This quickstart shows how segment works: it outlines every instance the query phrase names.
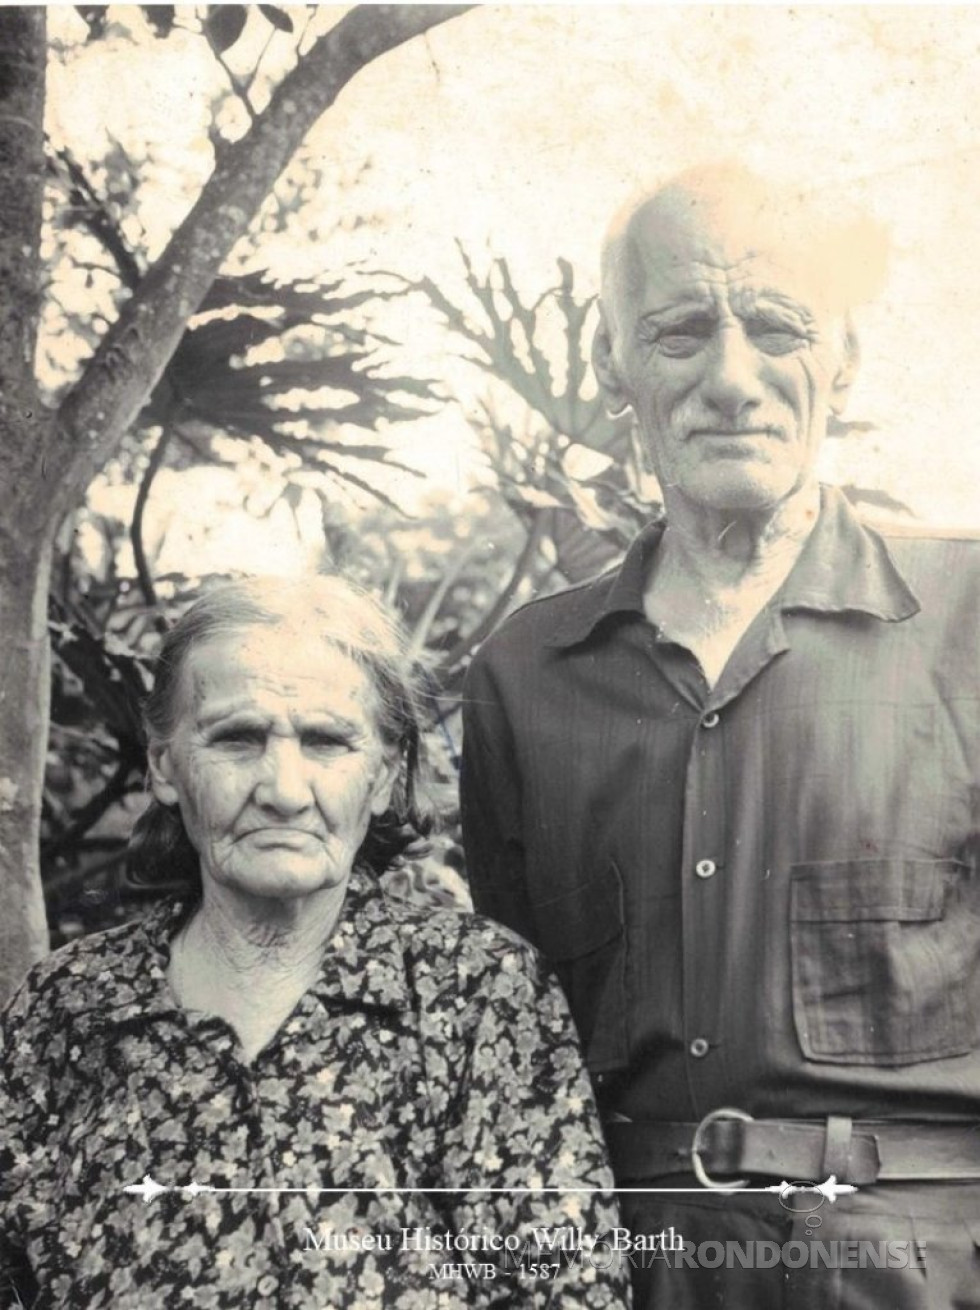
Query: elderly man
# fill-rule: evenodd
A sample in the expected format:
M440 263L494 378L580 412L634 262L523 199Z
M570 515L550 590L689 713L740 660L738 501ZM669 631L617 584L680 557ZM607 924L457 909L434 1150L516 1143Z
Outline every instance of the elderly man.
M830 417L842 409L858 359L849 306L867 291L874 250L738 169L685 173L629 210L607 239L594 367L612 408L630 407L662 489L665 514L640 534L620 566L594 581L524 607L484 646L468 677L463 780L464 827L476 906L522 932L555 962L573 1009L596 1087L631 1233L636 1304L662 1307L980 1306L980 724L980 543L947 536L870 531L837 490L819 485L813 468ZM852 1189L779 1193L780 1181L815 1184L831 1179ZM673 1226L678 1243L634 1242ZM713 1192L711 1185L749 1183L750 1190Z

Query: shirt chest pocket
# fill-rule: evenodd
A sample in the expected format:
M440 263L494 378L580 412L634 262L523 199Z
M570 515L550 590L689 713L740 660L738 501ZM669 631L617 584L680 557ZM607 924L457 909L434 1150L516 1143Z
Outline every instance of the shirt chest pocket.
M894 1066L961 1055L976 1046L980 974L980 908L976 878L961 862L882 859L802 864L791 867L790 917L794 1022L802 1051L808 1059L831 1063Z

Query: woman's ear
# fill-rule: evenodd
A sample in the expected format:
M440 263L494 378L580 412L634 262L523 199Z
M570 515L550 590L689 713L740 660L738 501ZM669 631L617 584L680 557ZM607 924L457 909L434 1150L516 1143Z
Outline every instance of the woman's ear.
M154 796L162 805L169 806L177 804L179 797L172 780L173 774L172 759L169 744L152 741L148 746L147 755L151 790Z
M611 330L604 310L600 307L600 319L593 339L592 352L592 364L597 379L606 399L606 405L610 416L617 417L625 412L632 403L622 380L613 347Z
M380 817L390 808L392 794L398 775L401 762L400 755L393 749L384 753L378 777L375 782L371 798L370 810L373 816Z

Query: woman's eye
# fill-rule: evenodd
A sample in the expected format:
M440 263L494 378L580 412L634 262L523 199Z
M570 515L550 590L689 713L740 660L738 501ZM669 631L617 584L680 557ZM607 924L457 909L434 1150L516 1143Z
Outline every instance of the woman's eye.
M226 729L215 735L213 741L217 744L227 747L242 747L263 745L264 739L264 733L261 729L240 727Z
M338 753L349 748L349 744L346 739L335 733L317 732L303 734L303 746L312 751L321 753L328 752Z

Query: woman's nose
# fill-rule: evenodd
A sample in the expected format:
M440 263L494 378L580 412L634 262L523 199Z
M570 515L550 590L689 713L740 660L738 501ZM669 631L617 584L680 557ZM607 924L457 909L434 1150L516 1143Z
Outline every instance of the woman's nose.
M262 761L262 771L255 790L256 801L281 813L291 814L306 808L312 802L312 794L307 775L306 762L299 740L285 738L270 738L267 742Z
M760 360L757 350L740 323L723 326L716 334L705 357L705 368L701 388L703 400L727 420L735 421L747 411L761 404L764 398L764 388L760 375Z

